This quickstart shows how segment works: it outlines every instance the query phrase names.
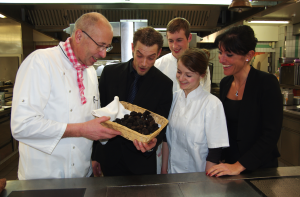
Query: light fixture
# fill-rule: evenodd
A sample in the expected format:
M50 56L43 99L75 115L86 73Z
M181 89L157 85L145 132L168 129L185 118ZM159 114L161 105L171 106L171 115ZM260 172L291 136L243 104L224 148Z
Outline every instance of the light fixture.
M160 31L166 31L166 28L154 28L155 30Z
M0 18L6 18L6 16L5 16L1 14L0 13Z
M290 22L288 21L270 21L264 20L266 21L260 20L258 21L248 21L248 23L254 23L267 24L265 23L270 24L287 24Z
M232 0L232 2L229 6L228 9L232 11L235 11L241 13L243 11L250 10L248 9L252 8L252 6L250 2L248 1L250 0Z

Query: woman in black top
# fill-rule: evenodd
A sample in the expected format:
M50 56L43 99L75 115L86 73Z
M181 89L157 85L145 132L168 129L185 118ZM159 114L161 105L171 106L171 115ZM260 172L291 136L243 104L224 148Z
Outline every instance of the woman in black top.
M229 136L230 147L223 150L222 156L225 162L211 168L206 172L210 176L237 175L246 170L254 170L260 168L277 167L278 163L277 159L280 155L277 148L277 144L280 134L282 123L283 113L282 96L277 78L271 74L257 70L250 65L250 61L254 57L257 40L251 27L244 25L233 27L218 36L215 41L219 49L219 62L223 64L224 74L227 76L221 80L220 87L220 99L223 103L227 124Z

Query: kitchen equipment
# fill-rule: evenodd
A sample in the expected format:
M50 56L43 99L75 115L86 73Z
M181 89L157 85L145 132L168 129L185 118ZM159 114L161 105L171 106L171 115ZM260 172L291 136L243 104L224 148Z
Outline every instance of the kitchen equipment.
M294 100L293 96L294 97L293 93L287 91L283 91L282 93L283 101L283 105L293 105L293 98Z
M4 84L4 82L2 81L0 81L0 86L3 86Z
M5 104L5 92L0 92L0 106L4 106Z
M295 63L294 66L281 66L280 69L280 84L291 85L299 85L299 73L300 65L299 63Z
M5 85L12 85L12 84L11 80L7 80L9 81L5 81L4 84Z
M300 105L300 96L294 96L293 103L295 105Z
M119 60L98 60L98 61L93 64L95 65L93 65L97 73L97 77L100 77L105 66L107 65L116 64L120 62Z
M295 57L280 57L279 59L279 63L293 63L295 59L298 59Z

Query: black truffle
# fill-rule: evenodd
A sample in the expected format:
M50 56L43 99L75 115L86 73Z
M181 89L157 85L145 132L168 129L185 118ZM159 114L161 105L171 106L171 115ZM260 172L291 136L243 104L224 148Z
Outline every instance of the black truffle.
M132 111L129 116L128 114L124 115L124 118L120 119L117 119L113 122L115 122L122 125L127 127L140 133L146 135L148 135L152 133L156 130L158 129L158 125L155 121L151 115L149 111L145 111L143 114L139 112Z

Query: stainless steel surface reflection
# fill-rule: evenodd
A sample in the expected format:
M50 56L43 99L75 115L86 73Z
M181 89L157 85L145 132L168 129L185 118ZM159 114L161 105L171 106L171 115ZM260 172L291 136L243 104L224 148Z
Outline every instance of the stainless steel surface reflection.
M256 191L248 184L243 180L226 180L211 178L211 180L203 182L192 183L188 183L180 184L179 186L184 196L188 197L191 196L195 196L212 197L210 196L217 197L223 197L227 196L234 197L260 197L261 195Z
M184 197L178 185L179 184L165 184L161 185L148 185L136 186L116 187L109 187L107 193L107 197L121 197L119 196L126 197L141 197L139 196L148 197Z
M158 175L129 176L115 177L82 178L58 179L33 180L23 181L8 181L6 188L0 195L0 197L6 197L13 191L32 190L78 188L86 188L85 197L94 197L131 196L129 197L139 196L152 197L169 196L173 197L182 196L192 197L205 196L244 196L262 196L262 193L258 191L247 182L251 180L259 179L263 179L267 180L271 178L290 177L300 177L300 167L279 167L281 168L262 169L251 173L234 176L229 176L218 178L205 176L205 173L188 173L180 174Z
M300 182L300 178L290 177L288 178L283 178L265 179L251 180L250 182L265 195L269 197L275 196L278 197L299 197L300 195L300 186L299 188Z

